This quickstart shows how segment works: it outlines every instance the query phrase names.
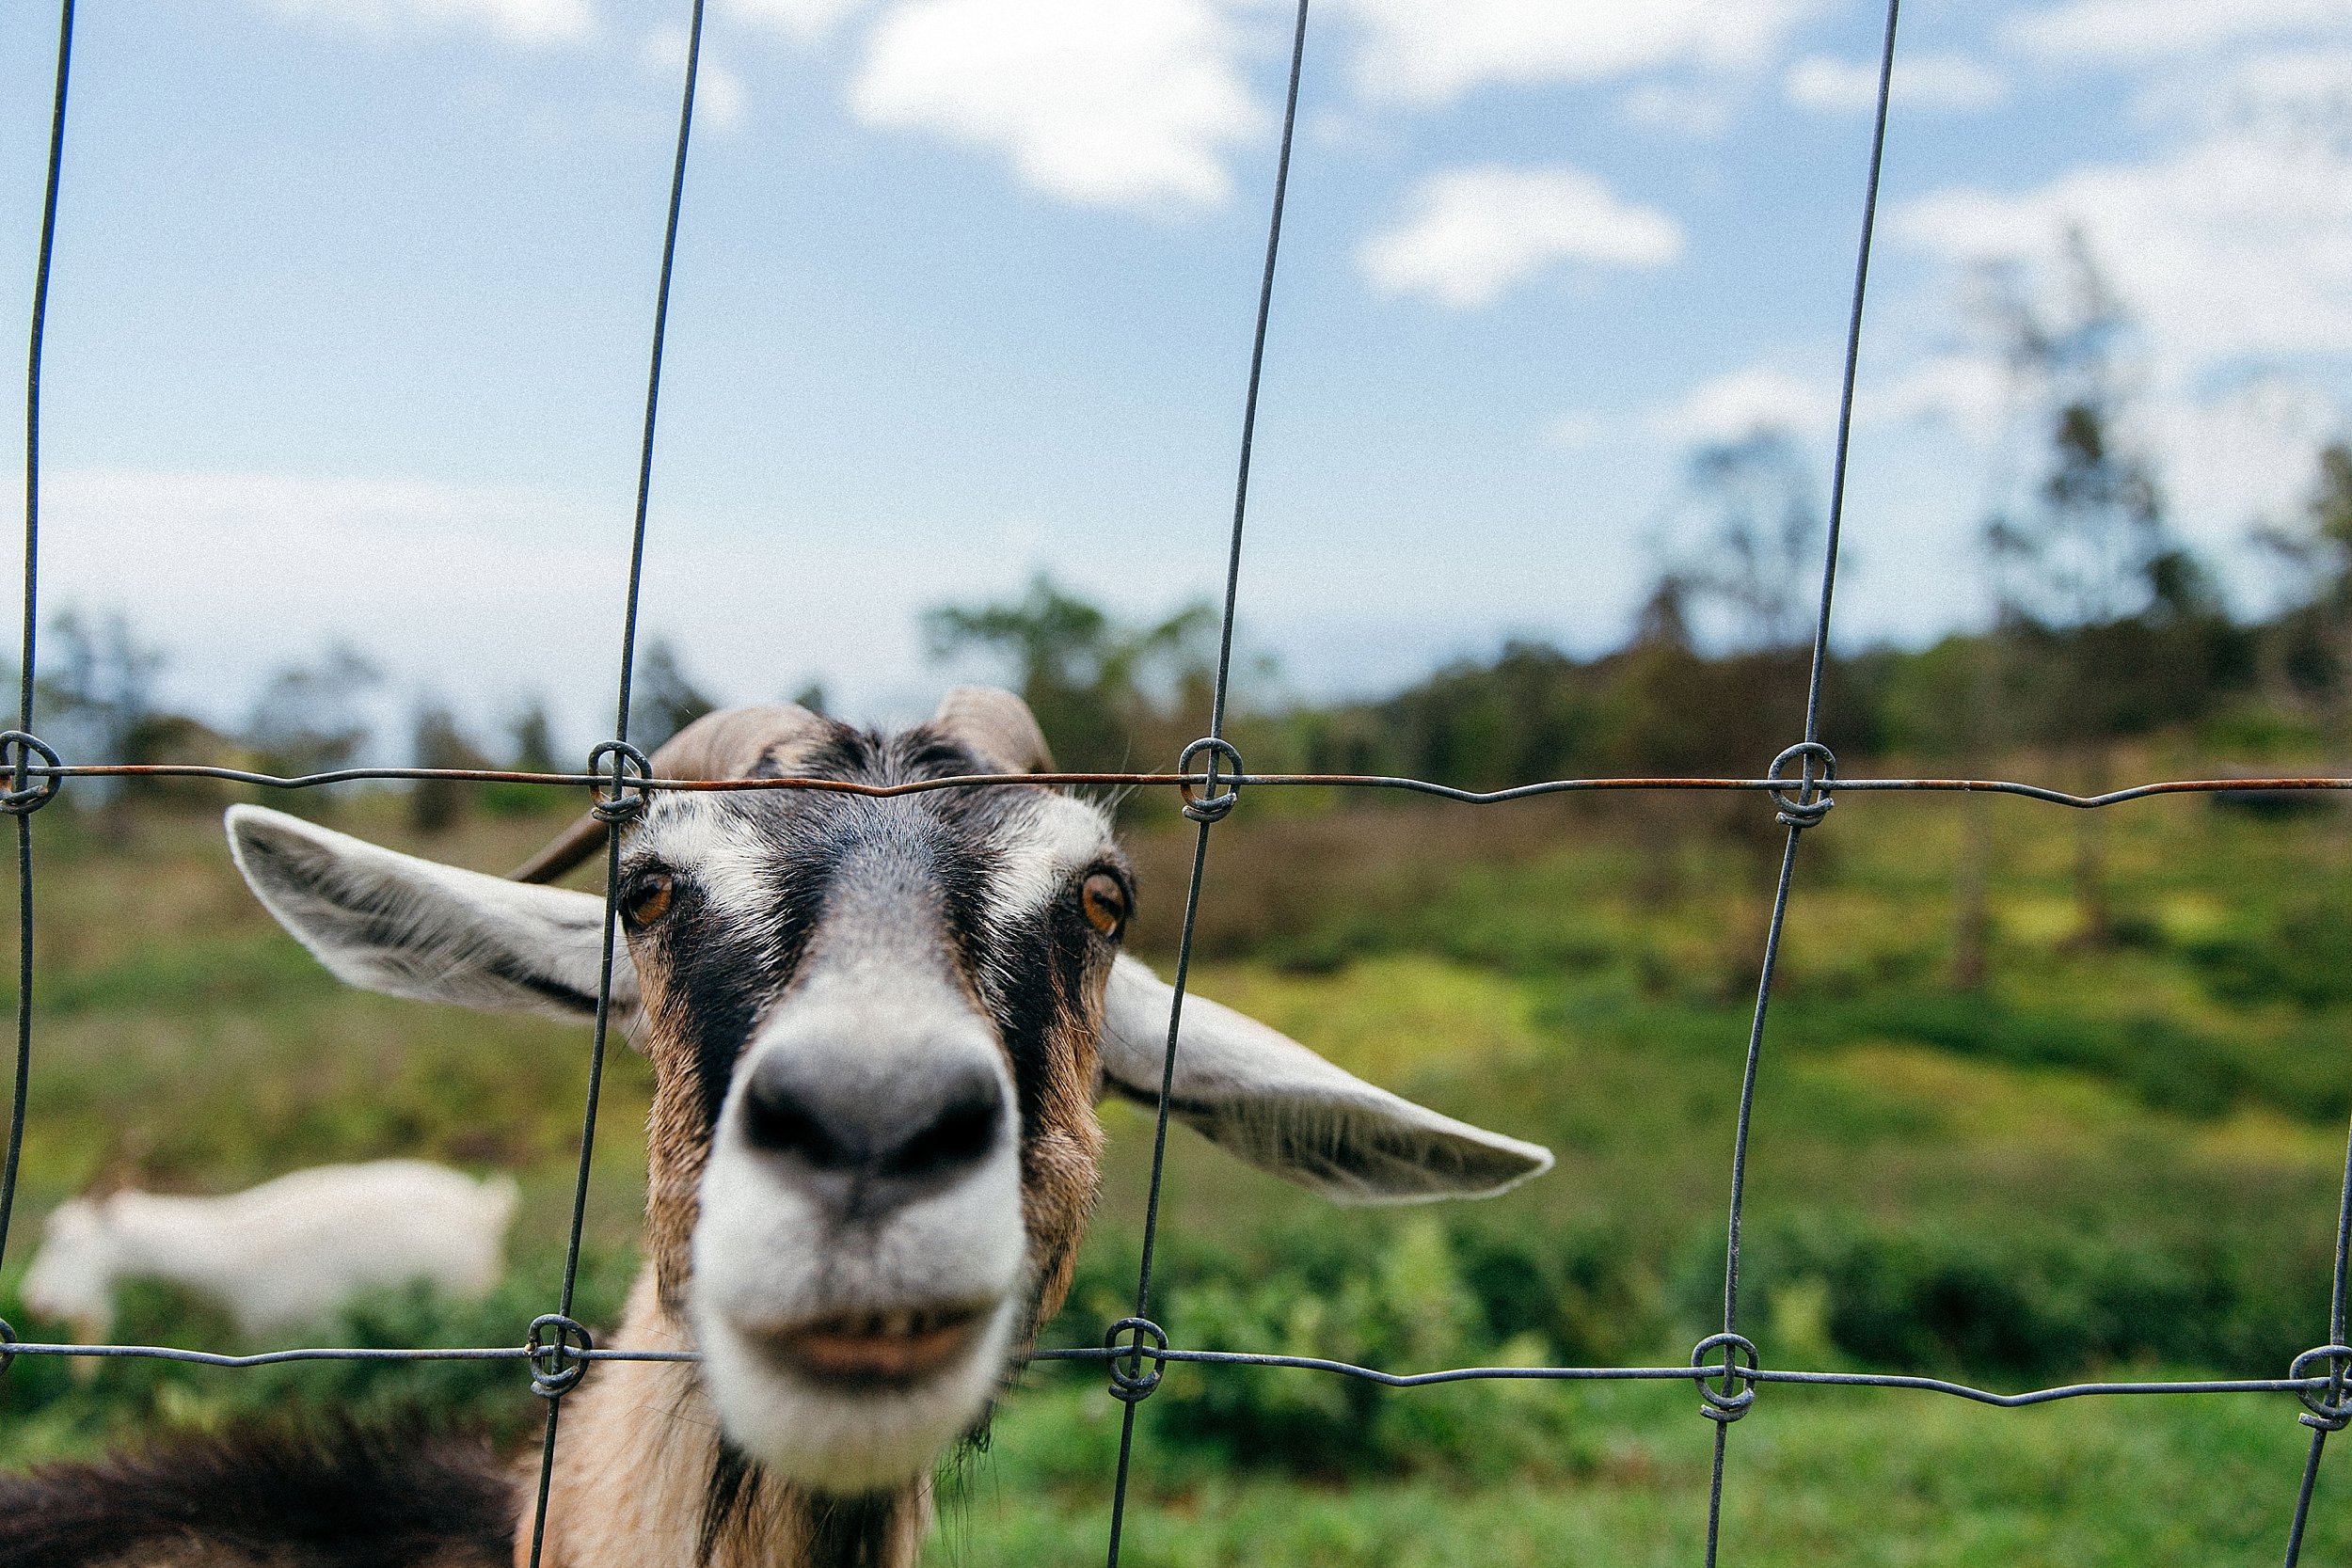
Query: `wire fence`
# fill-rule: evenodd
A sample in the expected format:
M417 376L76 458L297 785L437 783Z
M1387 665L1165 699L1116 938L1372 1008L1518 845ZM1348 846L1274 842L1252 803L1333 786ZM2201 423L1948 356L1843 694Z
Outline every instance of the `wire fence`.
M1740 1247L1751 1125L1773 984L1800 844L1844 793L1918 792L1997 793L2090 810L2165 794L2352 789L2352 777L2172 779L2084 796L2016 781L1947 778L1841 778L1819 734L1843 515L1854 391L1900 4L1887 3L1848 325L1826 536L1802 736L1756 778L1628 777L1548 780L1481 793L1404 776L1251 773L1225 732L1253 444L1308 30L1309 0L1298 0L1243 414L1209 733L1184 749L1173 772L972 775L882 786L811 778L695 780L660 778L627 737L665 334L704 29L704 0L693 0L652 332L613 730L580 773L367 767L290 777L201 765L69 764L33 733L38 624L40 371L71 75L74 0L60 0L55 91L27 362L23 626L17 728L0 735L0 809L15 818L19 881L17 1047L5 1167L0 1167L0 1259L5 1259L22 1151L31 1058L35 896L32 817L72 778L193 777L298 790L358 782L440 780L589 788L606 828L604 939L567 1243L553 1310L532 1321L520 1344L472 1348L305 1348L236 1355L159 1346L24 1343L0 1321L0 1373L18 1356L144 1358L233 1369L311 1361L520 1361L547 1405L528 1560L540 1561L563 1401L594 1364L613 1360L695 1361L694 1353L597 1348L572 1314L610 1022L622 831L651 791L815 790L882 797L1011 784L1175 788L1197 827L1176 962L1133 1315L1108 1325L1099 1347L1036 1351L1033 1360L1100 1363L1123 1408L1111 1497L1106 1563L1118 1565L1139 1410L1169 1364L1293 1369L1410 1388L1472 1380L1689 1382L1713 1429L1705 1561L1717 1562L1730 1432L1769 1384L1925 1390L2006 1409L2090 1397L2292 1393L2312 1433L2291 1515L2283 1562L2296 1568L2327 1437L2352 1423L2352 1338L2347 1327L2347 1275L2352 1274L2352 1132L2336 1226L2332 1289L2324 1341L2296 1356L2282 1378L2085 1382L2003 1395L1932 1376L1769 1368L1740 1326ZM1699 1340L1684 1365L1638 1367L1475 1367L1405 1374L1311 1357L1177 1347L1150 1313L1171 1086L1212 831L1250 789L1300 786L1406 791L1482 806L1560 793L1627 790L1760 792L1786 832L1745 1051L1731 1159L1721 1330Z

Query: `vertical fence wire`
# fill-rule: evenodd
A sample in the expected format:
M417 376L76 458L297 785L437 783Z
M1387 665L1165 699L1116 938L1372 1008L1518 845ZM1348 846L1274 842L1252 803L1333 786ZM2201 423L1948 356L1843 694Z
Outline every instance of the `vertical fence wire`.
M1867 280L1883 164L1900 1L1888 0L1882 43L1874 122L1860 232L1857 245L1843 366L1821 585L1808 681L1804 740L1818 744L1833 601L1847 490L1852 412Z
M56 788L54 777L36 786L28 771L34 761L36 743L32 736L36 684L40 384L70 81L74 0L61 0L50 136L27 354L23 602L18 723L6 746L13 754L6 806L16 818L17 868L19 877L17 1036L9 1123L4 1166L0 1166L0 1260L4 1262L18 1181L29 1085L35 918L31 815Z
M1783 796L1778 817L1787 832L1759 973L1738 1104L1728 1212L1722 1332L1693 1351L1694 1366L1718 1347L1724 1358L1719 1386L1700 1383L1701 1411L1714 1424L1705 1550L1707 1568L1714 1568L1719 1557L1728 1432L1753 1402L1756 1386L1737 1375L1742 1362L1752 1371L1758 1359L1754 1345L1738 1333L1738 1291L1745 1175L1754 1104L1774 973L1783 936L1799 842L1804 830L1821 821L1832 802L1824 788L1817 788L1815 770L1819 764L1825 785L1835 761L1820 739L1820 719L1847 485L1853 399L1887 121L1900 0L1888 0L1881 47L1873 132L1851 297L1821 579L1807 687L1803 740L1774 760L1773 775L1791 760L1801 768L1794 800Z
M1198 823L1173 980L1162 1076L1155 1109L1154 1135L1134 1316L1124 1326L1131 1350L1138 1350L1147 1332L1165 1349L1168 1341L1149 1318L1151 1283L1178 1044L1210 832L1238 800L1238 782L1220 791L1220 760L1230 758L1235 782L1244 768L1238 753L1223 737L1256 417L1293 147L1310 0L1297 0L1284 111L1248 370L1228 552L1218 661L1216 673L1209 736L1185 750L1183 766L1199 754L1204 768L1202 792L1184 808ZM1106 1552L1107 1568L1119 1567L1138 1403L1158 1384L1158 1370L1145 1377L1138 1354L1124 1373L1113 1363L1113 1391L1123 1402Z
M2340 1414L2331 1418L2312 1410L2299 1418L2313 1430L2294 1510L2283 1562L2285 1568L2297 1568L2318 1473L2328 1433L2344 1425L2342 1413L2352 1395L2347 1389L2347 1379L2352 1377L2352 1358L2337 1353L2328 1356L2329 1381L2321 1402ZM2352 1323L2347 1323L2348 1275L2352 1275L2352 1129L2348 1129L2344 1177L2337 1221L2328 1343L2329 1351L2340 1353L2352 1344Z
M535 1381L548 1396L534 1497L529 1564L538 1568L543 1553L563 1397L585 1369L571 1354L588 1345L588 1336L571 1318L582 1242L601 1088L610 1033L622 826L644 799L627 787L631 768L641 780L652 771L644 756L627 743L663 356L705 17L705 0L692 0L650 349L619 668L613 738L591 754L590 772L609 757L612 784L596 809L606 825L604 903L597 992L577 1169L558 1311L533 1324L534 1344L543 1329L556 1336L548 1372Z

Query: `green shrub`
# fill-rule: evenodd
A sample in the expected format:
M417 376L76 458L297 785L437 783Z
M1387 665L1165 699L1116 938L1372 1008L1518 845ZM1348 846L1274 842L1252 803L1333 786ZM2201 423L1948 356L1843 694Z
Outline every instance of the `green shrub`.
M1749 1323L1773 1323L1775 1299L1792 1291L1816 1294L1820 1325L1834 1351L1875 1370L1960 1374L2003 1380L2075 1376L2117 1364L2159 1363L2221 1368L2242 1375L2270 1375L2305 1346L2325 1320L2327 1281L2322 1270L2293 1272L2224 1244L2168 1249L2125 1238L1977 1233L1943 1226L1896 1229L1819 1213L1753 1219L1742 1243L1741 1288ZM1675 1300L1691 1325L1707 1323L1720 1314L1724 1250L1719 1237L1690 1247L1676 1278Z
M2183 950L2210 993L2219 1001L2241 1005L2287 1002L2311 1010L2352 1003L2352 969L2343 958L2352 948L2352 910L2331 899L2305 899L2281 911L2275 920L2260 926L2243 925L2187 942Z
M2149 1107L2201 1117L2222 1115L2248 1100L2270 1103L2300 1117L2339 1116L2352 1104L2352 1091L2336 1073L2316 1073L2295 1062L2260 1058L2239 1046L2153 1013L2110 1017L2017 1005L1989 995L1920 990L1848 1003L1792 998L1781 1011L1788 1036L1822 1044L1844 1040L1893 1039L2018 1067L2057 1067L2092 1073L2119 1085Z
M1346 1226L1275 1227L1236 1245L1165 1237L1156 1262L1154 1314L1182 1348L1237 1350L1333 1360L1396 1373L1483 1365L1534 1366L1613 1359L1655 1332L1654 1290L1628 1271L1627 1249L1607 1230L1524 1234L1422 1213L1359 1217ZM1484 1381L1408 1391L1320 1371L1171 1363L1152 1402L1155 1439L1230 1465L1274 1465L1315 1477L1435 1468L1500 1473L1564 1449L1557 1427L1562 1405L1534 1383ZM1069 1307L1053 1328L1058 1343L1081 1343L1132 1309L1136 1255L1132 1239L1112 1234L1089 1248Z
M210 1426L245 1418L336 1411L367 1422L397 1418L486 1431L502 1443L533 1430L546 1407L531 1394L528 1371L516 1361L302 1362L230 1370L147 1358L107 1358L78 1370L70 1357L20 1356L0 1386L0 1462L17 1464L91 1449L166 1427ZM334 1321L264 1345L243 1344L217 1306L151 1280L125 1282L117 1291L116 1342L236 1352L296 1345L385 1348L519 1345L532 1319L551 1309L560 1263L552 1258L533 1258L478 1303L456 1302L420 1283L351 1302ZM635 1263L624 1254L585 1253L575 1296L574 1316L594 1326L616 1322ZM63 1325L30 1316L11 1294L0 1308L25 1341L69 1339Z

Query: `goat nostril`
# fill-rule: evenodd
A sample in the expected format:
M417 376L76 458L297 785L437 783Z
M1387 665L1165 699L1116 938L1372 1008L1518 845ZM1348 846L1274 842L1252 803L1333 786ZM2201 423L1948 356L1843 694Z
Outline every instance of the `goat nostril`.
M1005 1090L997 1074L977 1064L925 1063L895 1081L858 1083L821 1056L783 1053L759 1063L744 1085L740 1111L742 1135L754 1148L791 1157L809 1171L828 1176L918 1186L958 1174L986 1159L997 1147L1004 1117ZM911 1190L889 1200L904 1201Z
M844 1170L866 1164L867 1154L861 1141L845 1135L843 1131L827 1125L819 1107L802 1095L787 1071L774 1070L780 1064L764 1064L746 1086L743 1108L744 1134L755 1147L772 1152L795 1154L818 1170Z
M979 1162L994 1148L1001 1120L1002 1092L993 1076L977 1078L962 1085L949 1102L939 1108L929 1122L888 1152L880 1164L881 1175L903 1178L921 1178L944 1175Z

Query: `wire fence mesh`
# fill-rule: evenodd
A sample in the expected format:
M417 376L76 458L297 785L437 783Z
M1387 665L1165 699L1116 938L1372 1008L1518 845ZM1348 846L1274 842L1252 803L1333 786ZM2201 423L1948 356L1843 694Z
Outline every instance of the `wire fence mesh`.
M2284 1564L2297 1564L2328 1436L2352 1423L2352 1329L2347 1329L2347 1275L2352 1274L2352 1130L2336 1222L2332 1289L2324 1341L2296 1357L2284 1377L2085 1382L2004 1394L1933 1376L1769 1367L1740 1326L1740 1267L1750 1135L1773 986L1801 841L1847 792L1997 793L2088 810L2169 794L2352 789L2348 777L2169 779L2086 795L2010 780L1907 777L1841 778L1820 734L1864 310L1896 53L1900 0L1887 0L1846 340L1828 517L1802 736L1758 777L1617 777L1544 780L1486 792L1386 774L1252 773L1225 733L1252 451L1308 34L1309 0L1298 0L1243 413L1209 733L1184 749L1174 771L978 774L882 785L811 778L661 779L628 736L666 325L704 34L704 0L692 0L652 332L612 738L596 746L582 773L381 767L285 776L199 764L68 763L33 733L38 625L40 394L43 340L66 134L75 0L60 0L50 140L27 358L23 616L18 724L0 737L8 781L0 809L15 818L19 889L17 1037L6 1164L0 1167L0 1260L5 1260L22 1154L33 1050L34 815L73 779L199 778L288 789L426 779L589 789L605 832L604 936L568 1236L553 1310L530 1323L519 1344L466 1348L300 1348L237 1355L155 1345L24 1343L0 1320L0 1374L18 1357L143 1358L232 1369L313 1361L519 1361L547 1402L528 1560L540 1561L563 1401L594 1365L615 1360L693 1362L693 1352L597 1348L573 1311L610 1024L622 832L654 791L812 790L885 797L1005 784L1175 788L1196 828L1162 1069L1133 1315L1107 1325L1099 1347L1035 1351L1032 1360L1099 1363L1123 1407L1109 1507L1107 1564L1119 1563L1139 1411L1169 1364L1293 1369L1408 1389L1472 1380L1689 1382L1713 1432L1704 1560L1718 1560L1730 1431L1772 1384L1921 1390L2006 1409L2092 1397L2250 1394L2296 1396L2312 1437L2290 1517ZM1731 1158L1720 1331L1700 1339L1683 1366L1481 1366L1404 1373L1314 1357L1178 1347L1150 1314L1171 1087L1212 831L1250 789L1304 786L1411 792L1477 806L1593 790L1763 793L1785 832L1743 1061Z

